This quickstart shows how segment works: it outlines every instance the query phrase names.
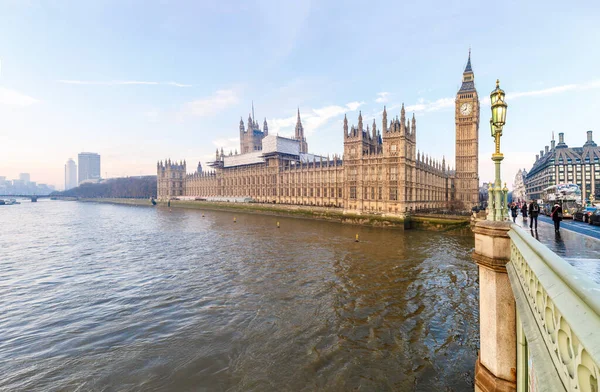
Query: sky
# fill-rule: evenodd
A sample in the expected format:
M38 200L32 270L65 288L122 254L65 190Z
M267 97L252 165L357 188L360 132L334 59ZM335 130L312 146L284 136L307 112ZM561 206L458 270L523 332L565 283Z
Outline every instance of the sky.
M64 188L64 163L84 150L101 153L103 177L113 177L155 174L158 159L187 160L188 171L213 158L217 147L227 151L239 148L239 119L247 120L253 102L258 123L267 118L270 133L292 136L299 107L310 151L322 155L343 153L343 114L355 125L360 111L367 125L375 119L380 129L383 106L387 105L388 117L399 115L401 103L417 120L417 149L454 167L455 139L454 99L459 88L469 50L481 105L479 159L480 182L493 180L492 140L489 130L489 95L499 78L509 106L502 139L502 177L510 189L518 168L530 169L539 151L549 144L553 133L564 132L568 146L583 146L587 131L593 129L595 141L600 142L597 116L600 112L600 2L584 1L571 4L561 1L494 2L436 1L245 1L215 0L193 1L65 1L0 0L0 175L14 180L22 172L31 173L31 180Z

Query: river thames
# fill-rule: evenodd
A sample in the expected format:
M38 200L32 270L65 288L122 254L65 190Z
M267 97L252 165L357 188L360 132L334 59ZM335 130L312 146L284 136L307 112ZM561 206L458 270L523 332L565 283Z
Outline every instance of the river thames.
M259 391L436 390L465 391L473 389L473 373L479 343L477 268L470 256L474 246L473 236L352 226L320 221L224 212L125 206L57 201L42 201L2 207L0 211L0 390L31 391ZM353 242L357 232L361 242Z

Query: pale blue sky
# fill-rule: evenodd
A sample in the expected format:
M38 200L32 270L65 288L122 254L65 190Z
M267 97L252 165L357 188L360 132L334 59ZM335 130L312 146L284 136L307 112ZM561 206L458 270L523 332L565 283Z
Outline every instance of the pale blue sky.
M600 3L593 1L571 3L554 1L504 2L418 1L411 2L299 1L42 1L0 0L0 175L16 178L20 172L30 172L33 180L63 187L65 160L84 150L102 154L102 175L114 176L154 174L157 159L186 159L190 168L213 157L215 147L238 148L238 124L241 115L246 122L253 99L260 125L266 116L272 133L292 134L296 110L299 105L311 152L322 154L342 153L342 121L344 113L356 124L359 109L369 125L375 116L379 128L383 104L388 105L388 115L398 115L401 102L417 115L418 149L440 160L443 156L454 165L454 100L471 45L476 84L481 99L487 98L497 77L507 94L509 110L502 143L505 154L503 177L510 185L519 167L531 168L535 155L549 143L552 131L565 132L568 145L582 146L588 130L594 130L596 142L600 142L597 116L600 112ZM483 106L480 131L480 181L493 178L491 155L493 143L488 131L489 107Z

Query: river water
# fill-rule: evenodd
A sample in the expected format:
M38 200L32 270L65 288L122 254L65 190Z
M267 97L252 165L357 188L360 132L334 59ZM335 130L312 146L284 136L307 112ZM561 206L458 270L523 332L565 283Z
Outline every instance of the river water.
M477 269L471 258L474 242L472 236L361 227L318 221L224 212L125 206L57 201L43 201L0 208L0 390L31 391L259 391L437 390L462 391L473 390L473 373L478 347L478 292ZM353 242L357 232L361 242Z

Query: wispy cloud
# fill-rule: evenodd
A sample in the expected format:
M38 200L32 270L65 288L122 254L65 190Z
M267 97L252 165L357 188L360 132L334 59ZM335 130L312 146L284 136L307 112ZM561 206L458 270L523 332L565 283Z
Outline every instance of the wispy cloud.
M388 92L381 92L377 93L377 97L378 96L375 100L376 103L384 103L388 102L390 93Z
M240 141L239 138L235 137L233 138L221 138L213 140L213 144L219 149L223 148L224 153L228 155L230 151L235 153L235 150L239 148L240 144L239 145ZM214 155L210 158L214 160Z
M307 112L301 112L301 119L306 135L310 135L316 130L326 124L332 119L348 112L354 112L365 103L363 102L353 101L355 102L350 102L343 106L337 105L331 105L316 109L312 109ZM269 132L281 134L283 136L290 136L293 132L297 119L297 114L286 118L277 118L269 119Z
M578 84L569 84L558 86L537 90L531 90L531 91L507 93L506 96L506 100L517 99L523 97L535 97L552 95L562 93L569 91L576 91L593 89L600 88L600 80L596 80ZM485 96L481 101L483 105L490 105L490 100L489 96Z
M6 105L19 106L23 107L31 105L39 102L39 100L14 90L9 89L0 87L0 104Z
M237 93L233 90L217 90L212 96L196 100L189 102L184 105L183 113L185 114L202 117L211 116L229 107L238 103L239 99Z
M168 85L178 87L191 87L191 84L185 84L174 82L167 82L145 81L130 80L122 81L96 81L74 80L58 80L59 83L67 84L80 85L104 85L108 86L119 85Z

